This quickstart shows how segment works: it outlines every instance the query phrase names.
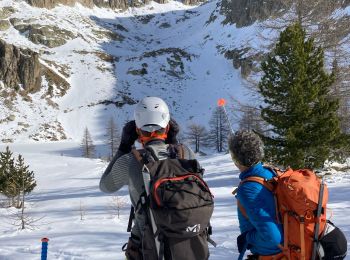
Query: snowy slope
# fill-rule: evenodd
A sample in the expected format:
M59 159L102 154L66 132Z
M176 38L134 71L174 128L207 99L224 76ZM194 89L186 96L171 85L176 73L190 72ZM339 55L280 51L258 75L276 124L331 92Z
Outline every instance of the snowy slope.
M206 124L219 97L233 96L240 99L245 98L239 71L234 70L231 62L224 57L222 50L245 46L248 40L255 39L256 31L255 26L237 29L234 25L221 25L223 18L219 13L218 1L209 2L201 6L190 7L174 1L161 5L154 2L142 8L130 8L126 11L120 12L98 8L89 9L78 5L71 7L60 6L50 10L31 7L23 1L2 0L0 7L11 6L18 11L9 17L24 20L32 19L37 24L55 25L74 34L75 38L60 47L50 48L30 42L25 36L12 27L5 31L0 31L0 37L10 43L20 47L30 48L41 53L41 61L68 81L71 86L66 95L62 97L56 96L51 99L55 105L41 98L47 90L47 83L43 79L43 89L38 93L31 95L32 102L27 102L19 96L14 102L14 108L10 109L3 105L5 98L0 98L0 120L11 115L15 115L15 120L2 123L0 127L0 140L10 139L16 143L34 139L48 140L62 127L67 138L77 141L81 139L83 130L87 125L95 140L103 140L106 122L111 116L116 117L120 125L132 118L133 104L143 97L149 95L155 95L163 98L169 103L174 117L184 125L188 124L190 120L197 123ZM107 106L102 103L106 101L127 103L119 108L112 104ZM141 75L137 73L144 67L148 74ZM111 33L120 39L111 39L107 36ZM212 22L208 23L212 15L218 17ZM57 139L64 139L64 135L57 134ZM62 67L66 73L62 75Z
M232 62L224 58L223 50L245 47L249 44L256 45L260 42L257 37L258 25L238 29L234 26L220 24L224 18L219 14L218 1L212 1L200 6L189 7L175 1L162 5L153 2L142 8L131 8L123 12L97 8L89 9L78 5L74 7L59 6L51 10L35 8L28 5L23 1L1 0L0 7L12 6L18 11L9 18L34 19L35 23L55 25L74 33L76 37L60 47L52 48L34 44L12 27L5 31L0 31L0 38L18 46L30 48L41 53L41 62L66 79L72 85L64 97L55 96L48 101L42 98L48 87L44 78L42 91L31 95L32 103L20 97L15 98L12 110L4 105L5 99L0 97L0 120L11 115L15 116L14 120L0 124L0 140L11 139L17 144L11 145L11 149L22 154L36 175L38 186L29 197L28 214L37 221L33 230L18 231L12 224L14 211L0 208L0 260L13 259L39 259L41 237L49 237L49 259L102 259L124 259L121 247L127 240L126 226L128 221L129 207L128 192L126 186L116 195L126 203L119 219L114 216L111 207L113 197L100 193L98 183L106 163L98 159L92 160L79 158L78 143L81 139L85 126L89 128L94 140L98 144L102 141L108 119L112 116L116 118L120 126L127 120L132 118L133 103L147 95L158 95L167 101L175 118L185 127L190 121L206 124L219 97L233 96L241 100L246 98L239 72L233 69ZM238 255L235 241L239 232L236 211L236 202L230 191L238 182L238 172L226 154L199 158L206 170L206 178L215 196L215 209L213 219L214 239L218 244L218 248L211 248L211 259L236 259ZM333 213L332 220L342 228L350 241L350 173L334 174L328 181L330 189L330 207ZM44 142L54 135L61 139L66 135L69 140L62 142ZM110 32L118 34L121 40L110 39ZM98 145L98 154L106 154L105 147ZM105 101L119 103L120 107L111 104L106 106ZM80 220L81 206L84 213L84 219ZM33 137L41 142L31 144ZM213 22L207 22L216 16Z
M107 164L97 159L93 160L75 157L79 152L75 143L58 143L14 145L10 148L17 152L21 152L36 174L38 185L34 192L28 197L29 204L27 210L30 217L36 219L43 218L35 224L34 230L18 231L16 227L10 224L13 213L6 209L0 208L0 260L16 260L21 259L32 260L39 258L41 245L40 239L47 236L50 240L49 245L49 259L66 260L123 260L122 245L127 241L128 235L126 231L129 211L129 200L127 186L118 192L117 196L127 203L122 207L120 219L113 215L111 208L112 196L101 193L98 188L99 178ZM236 210L236 200L231 194L233 187L238 184L238 171L231 161L229 155L214 155L198 158L206 170L205 177L215 197L215 208L212 223L214 232L213 238L218 244L217 248L210 247L211 259L216 260L228 260L237 259L236 238L239 232ZM335 174L327 179L330 193L330 201L328 205L332 221L341 227L350 243L350 172L339 175ZM80 204L84 209L84 219L80 221Z

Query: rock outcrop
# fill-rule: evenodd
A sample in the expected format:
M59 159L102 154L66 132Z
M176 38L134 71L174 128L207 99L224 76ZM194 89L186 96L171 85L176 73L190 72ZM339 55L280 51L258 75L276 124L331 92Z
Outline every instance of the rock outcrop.
M92 7L94 6L115 9L125 9L131 6L140 6L149 3L150 0L130 0L132 1L124 0L25 0L31 5L37 7L50 9L53 8L59 4L67 5L68 6L72 6L78 3L84 6L88 7ZM198 0L183 0L184 4L192 5L197 4L204 1ZM162 4L167 2L167 0L155 0L155 2Z
M222 0L221 13L226 16L224 23L236 24L237 27L241 27L248 26L252 24L257 21L265 20L271 15L285 8L285 1L281 0L249 0L251 1L243 0Z
M4 31L10 28L10 24L8 20L0 20L0 31Z
M251 25L257 21L263 21L272 16L281 16L295 4L297 3L296 1L274 0L222 0L221 9L221 13L226 16L224 23L236 24L237 27L242 27ZM328 15L339 8L344 8L350 5L350 0L331 0L333 1L326 0L316 1L301 1L303 15L312 14L314 17Z
M37 7L50 9L53 8L59 4L61 4L71 6L76 5L74 4L79 3L83 5L88 7L92 7L93 5L93 1L91 0L27 0L28 3L33 6Z
M0 40L0 79L6 87L11 88L15 90L23 89L27 92L32 92L36 91L40 89L41 83L41 66L39 60L39 54L30 50L17 48L17 47Z
M45 25L35 24L35 19L34 21L30 20L22 20L14 18L9 20L16 30L23 34L31 41L36 44L42 44L50 48L58 47L59 46L64 45L67 41L72 39L76 37L72 32L62 29L56 26Z
M200 0L183 0L183 4L188 5L196 5L200 3L204 3L206 1Z
M0 31L4 31L10 28L10 22L8 20L9 16L15 12L15 10L13 7L9 6L6 6L8 7L4 7L0 8Z
M53 8L59 4L70 6L72 6L78 3L82 5L87 7L91 7L95 6L108 8L117 9L125 9L129 6L127 0L74 0L27 0L28 3L33 6L37 7L50 9Z
M5 7L0 8L0 19L7 19L11 14L15 12L15 9L13 7L9 6Z
M93 4L99 7L102 7L116 9L126 9L128 6L128 1L126 0L107 0L109 1L101 0L92 0Z

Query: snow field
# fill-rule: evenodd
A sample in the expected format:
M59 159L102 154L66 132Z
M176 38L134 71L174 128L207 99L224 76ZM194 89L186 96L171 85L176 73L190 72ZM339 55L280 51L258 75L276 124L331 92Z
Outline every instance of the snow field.
M8 209L0 208L1 221L0 226L0 260L38 259L40 254L42 237L49 237L48 259L69 260L106 260L113 259L124 260L124 256L121 250L122 245L126 243L129 235L126 231L129 214L129 199L127 187L112 195L107 195L99 191L98 185L100 177L107 164L99 159L87 159L78 157L79 153L78 144L63 142L40 144L20 144L12 145L10 149L23 155L26 162L35 173L38 185L32 194L28 196L27 211L29 216L35 219L43 218L35 223L33 230L28 229L21 231L10 223L12 214ZM231 192L238 183L238 171L231 161L229 155L216 154L198 158L205 169L205 178L215 197L215 208L211 223L213 227L213 240L219 244L215 249L210 245L211 259L230 260L238 258L236 239L239 233L235 199ZM328 179L330 193L329 212L332 221L342 229L350 242L350 184L349 172L339 176ZM111 207L113 196L117 196L121 200L125 202L119 220L113 213ZM83 220L80 219L81 206L84 212ZM4 151L4 145L0 149Z

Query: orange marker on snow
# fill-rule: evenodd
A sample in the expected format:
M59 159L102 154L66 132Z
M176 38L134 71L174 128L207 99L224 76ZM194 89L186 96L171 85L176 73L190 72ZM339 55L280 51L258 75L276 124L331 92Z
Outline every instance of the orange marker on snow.
M219 107L225 106L226 102L227 101L223 98L220 98L217 103Z

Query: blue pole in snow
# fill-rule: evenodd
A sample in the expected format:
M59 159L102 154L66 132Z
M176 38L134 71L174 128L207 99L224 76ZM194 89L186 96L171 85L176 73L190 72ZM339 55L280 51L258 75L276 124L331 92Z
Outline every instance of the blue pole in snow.
M47 256L48 244L49 239L47 238L42 238L41 240L42 244L41 259L42 260L47 260Z

